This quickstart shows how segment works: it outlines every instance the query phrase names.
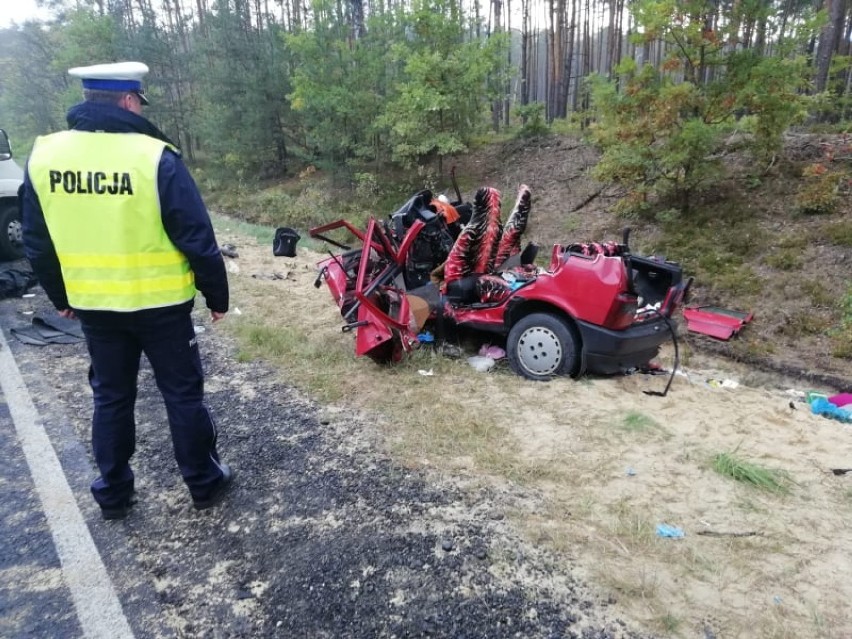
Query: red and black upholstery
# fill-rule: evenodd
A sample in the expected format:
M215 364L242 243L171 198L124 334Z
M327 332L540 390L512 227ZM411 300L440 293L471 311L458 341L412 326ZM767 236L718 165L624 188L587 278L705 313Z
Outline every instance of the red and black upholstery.
M521 236L525 231L528 221L531 208L531 193L528 185L522 184L519 188L516 204L503 229L495 259L490 271L500 267L508 258L521 252Z
M596 242L580 243L575 243L567 246L562 250L565 252L577 253L586 256L602 255L607 256L620 256L624 254L624 246L612 241L608 241L600 243Z
M445 263L443 277L446 284L470 275L487 273L493 265L498 249L500 234L500 192L491 187L482 187L476 192L470 221L462 230L452 247Z

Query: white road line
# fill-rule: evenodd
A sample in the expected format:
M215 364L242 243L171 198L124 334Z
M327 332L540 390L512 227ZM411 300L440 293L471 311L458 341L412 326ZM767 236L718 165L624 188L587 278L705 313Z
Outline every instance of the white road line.
M0 386L4 395L49 525L62 567L64 578L70 590L79 620L86 639L130 639L134 636L100 556L66 479L54 449L40 421L39 416L3 334L0 329Z

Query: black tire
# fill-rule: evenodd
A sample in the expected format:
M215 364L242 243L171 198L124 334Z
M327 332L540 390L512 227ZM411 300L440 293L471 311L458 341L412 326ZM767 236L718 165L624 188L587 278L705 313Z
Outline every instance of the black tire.
M576 328L563 318L549 313L534 313L523 318L512 327L507 338L507 353L510 366L516 374L534 381L547 381L555 376L566 375L576 375L579 370L580 360L580 340Z
M21 222L17 206L13 204L0 205L0 259L9 261L21 259L24 255L22 239L22 235Z

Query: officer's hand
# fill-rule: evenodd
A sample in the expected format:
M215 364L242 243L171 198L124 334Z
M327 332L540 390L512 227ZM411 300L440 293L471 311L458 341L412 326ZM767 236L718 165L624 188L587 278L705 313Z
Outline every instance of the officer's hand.
M58 312L59 316L63 317L64 318L73 320L76 319L76 315L72 309L64 309L59 311Z
M211 316L214 323L224 318L226 313L220 312L211 311Z

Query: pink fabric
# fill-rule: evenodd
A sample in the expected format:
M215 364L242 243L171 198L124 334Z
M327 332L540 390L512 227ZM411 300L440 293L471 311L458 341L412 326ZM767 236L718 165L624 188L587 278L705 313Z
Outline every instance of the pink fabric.
M841 408L852 404L852 393L842 393L829 397L828 396L828 401L837 406Z

